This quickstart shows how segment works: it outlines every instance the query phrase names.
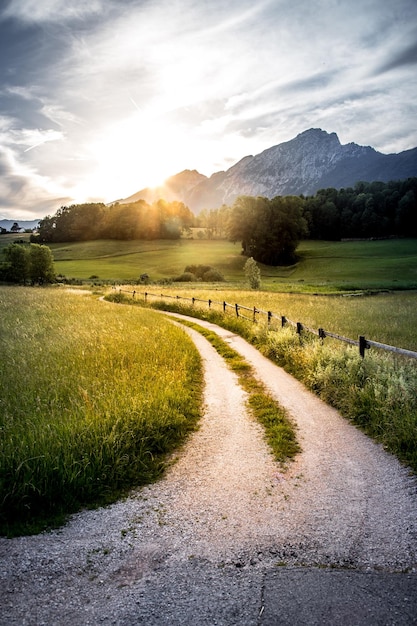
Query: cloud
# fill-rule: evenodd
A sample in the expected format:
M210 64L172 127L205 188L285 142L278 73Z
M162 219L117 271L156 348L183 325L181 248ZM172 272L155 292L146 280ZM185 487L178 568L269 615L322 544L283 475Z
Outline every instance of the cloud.
M413 70L416 61L415 26L417 15L416 0L353 0L347 4L338 0L238 0L201 2L196 0L72 0L23 0L9 2L0 12L0 142L9 152L7 175L10 193L4 193L2 206L11 206L19 182L26 181L16 198L16 209L32 210L30 188L42 197L84 199L95 197L107 201L132 194L159 174L169 175L188 167L209 175L242 158L289 139L311 126L337 132L342 142L355 141L387 152L417 146L415 126L416 92Z
M68 19L79 19L98 14L104 10L103 2L100 0L88 0L88 3L83 0L72 0L69 2L66 0L19 0L19 2L10 2L0 15L4 18L15 18L27 23L40 22L51 22L60 21Z
M10 151L0 148L0 212L2 218L32 219L42 217L49 213L55 213L58 208L69 201L69 197L54 195L54 185L52 181L37 175L28 168L21 167L14 159ZM16 216L16 207L21 207L18 213Z
M417 64L417 43L414 42L406 48L395 53L391 59L385 63L380 66L376 73L380 74L396 69L403 67L407 67L412 66Z

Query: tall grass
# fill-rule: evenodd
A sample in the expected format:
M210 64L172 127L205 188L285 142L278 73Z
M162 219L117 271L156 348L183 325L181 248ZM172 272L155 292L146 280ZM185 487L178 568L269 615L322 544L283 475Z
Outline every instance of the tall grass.
M417 363L386 353L367 353L365 358L361 358L356 349L332 342L323 343L313 335L307 335L301 338L290 328L271 330L264 327L258 333L256 341L262 352L299 379L310 389L348 418L417 472Z
M402 357L377 351L367 351L365 358L361 358L357 349L327 338L323 342L314 335L305 333L299 336L292 327L279 328L279 324L269 326L263 321L253 323L216 311L178 304L172 301L157 300L152 304L155 308L173 310L212 321L240 334L257 346L260 351L300 380L310 389L352 421L417 473L417 362Z
M208 299L221 303L225 301L232 305L236 303L252 308L255 306L264 311L271 311L278 316L284 316L291 320L315 329L322 328L355 339L364 334L368 339L412 350L417 350L417 292L396 292L357 296L345 296L339 295L329 296L304 294L275 293L267 291L255 291L247 289L232 290L225 288L179 288L171 285L167 286L137 287L137 299L143 303L145 290L152 293L200 299L205 302L196 301L194 307L204 311L208 309ZM212 304L212 309L222 311L222 305ZM149 303L155 302L156 298L148 297ZM235 315L233 309L227 308L231 315ZM250 312L241 312L250 316ZM132 286L125 288L132 291Z
M165 454L178 445L196 424L201 400L202 374L198 352L185 333L157 315L136 308L108 306L87 295L74 295L58 289L11 288L0 288L0 331L1 345L0 368L0 534L13 534L42 528L85 506L112 501L133 486L153 480L163 471Z

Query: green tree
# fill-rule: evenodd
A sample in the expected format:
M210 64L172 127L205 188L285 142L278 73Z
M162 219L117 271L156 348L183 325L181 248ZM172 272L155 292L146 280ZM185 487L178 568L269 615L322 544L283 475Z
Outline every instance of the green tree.
M44 245L34 244L30 244L29 248L30 264L30 279L32 284L38 284L51 283L55 281L56 277L53 257L50 248Z
M9 282L26 284L30 277L30 262L29 245L13 243L7 246L3 251L5 262L2 272L2 276L5 281Z
M292 196L284 197L276 197L271 200L263 197L254 198L246 196L242 196L236 200L230 215L229 228L229 240L242 242L242 254L253 257L257 261L269 265L277 265L294 262L295 252L301 238L307 235L307 222L303 216L304 198Z
M259 289L261 285L261 273L259 268L255 260L251 257L247 259L244 267L244 271L247 279L248 279L249 284L252 289Z
M1 274L4 281L25 284L29 282L32 284L41 284L54 282L55 278L55 273L53 257L51 251L48 246L37 244L23 244L13 243L6 247L3 251L5 258L5 263Z

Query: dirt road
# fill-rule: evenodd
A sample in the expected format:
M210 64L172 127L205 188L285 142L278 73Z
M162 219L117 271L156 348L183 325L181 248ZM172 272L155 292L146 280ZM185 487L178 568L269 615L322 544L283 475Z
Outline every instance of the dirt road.
M205 414L199 430L191 436L162 481L132 493L131 497L108 508L77 514L64 529L48 534L10 540L0 539L0 624L124 624L222 624L226 625L287 624L417 624L417 507L416 482L397 461L236 335L207 323L198 322L217 332L253 365L258 377L296 421L302 452L285 472L272 459L259 426L247 413L244 394L233 374L203 336L186 328L200 350L205 366Z

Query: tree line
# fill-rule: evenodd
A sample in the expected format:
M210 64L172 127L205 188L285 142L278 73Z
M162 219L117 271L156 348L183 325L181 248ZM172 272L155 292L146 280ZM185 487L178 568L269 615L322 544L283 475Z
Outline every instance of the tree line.
M308 225L310 239L337 240L348 238L417 237L417 178L410 178L402 181L382 182L358 182L353 188L349 188L337 190L332 188L320 190L314 196L305 198L303 213Z
M157 239L178 239L181 235L184 228L188 228L194 223L195 217L191 211L181 202L176 201L170 202L159 200L151 205L142 200L133 203L125 204L116 203L110 206L100 203L88 203L61 207L53 216L48 216L40 221L38 232L32 236L31 241L45 243L84 241L103 239L129 240L142 239L150 240Z
M382 182L358 182L354 187L339 190L332 188L319 190L314 196L290 196L273 198L240 196L231 207L224 206L218 209L202 212L198 219L201 226L205 226L212 236L226 236L232 241L241 241L243 254L267 265L291 264L296 258L295 252L300 239L330 240L399 237L417 237L417 178L410 178L404 181Z

